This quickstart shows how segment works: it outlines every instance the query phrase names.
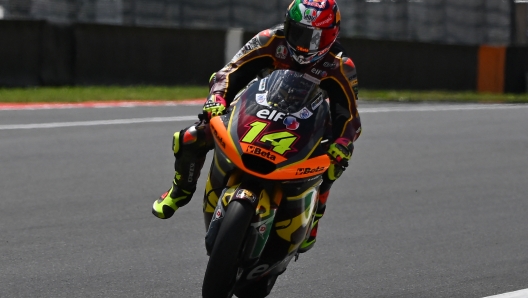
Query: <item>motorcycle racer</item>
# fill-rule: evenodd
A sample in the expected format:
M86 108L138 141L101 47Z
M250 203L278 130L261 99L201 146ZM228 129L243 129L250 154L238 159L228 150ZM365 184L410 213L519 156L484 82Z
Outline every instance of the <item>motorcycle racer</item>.
M339 178L347 166L353 152L355 141L361 133L361 123L357 107L357 78L355 65L337 39L339 33L341 18L339 9L335 0L294 0L287 9L284 23L260 32L245 44L227 65L210 77L210 93L203 107L203 112L200 116L200 121L189 127L175 133L173 137L173 150L175 158L175 172L172 187L154 202L152 212L156 217L164 219L171 217L177 209L187 204L196 190L196 184L205 161L207 152L214 148L214 141L207 122L210 118L223 114L234 99L236 94L257 76L262 76L276 69L288 69L303 73L304 78L319 85L325 91L330 103L332 142L328 147L328 154L333 161L332 165L323 175L323 182L319 190L319 202L309 238L301 244L299 252L305 252L314 246L316 239L319 220L324 214L330 189L335 180ZM212 213L207 211L204 197L204 215L210 217Z

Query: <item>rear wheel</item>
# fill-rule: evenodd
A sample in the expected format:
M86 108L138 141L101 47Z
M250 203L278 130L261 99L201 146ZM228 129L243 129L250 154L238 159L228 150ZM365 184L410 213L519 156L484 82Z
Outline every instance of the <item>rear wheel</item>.
M254 209L248 202L238 201L231 201L229 204L213 248L210 257L205 274L202 289L202 294L204 298L224 298L229 297L233 288L236 278L240 253L243 246L244 239L254 213Z

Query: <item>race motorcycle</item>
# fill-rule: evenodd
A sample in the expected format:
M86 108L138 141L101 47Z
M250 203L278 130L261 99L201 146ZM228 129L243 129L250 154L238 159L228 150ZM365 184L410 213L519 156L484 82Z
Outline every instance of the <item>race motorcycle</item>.
M278 276L284 272L292 259L299 256L298 251L300 245L309 235L318 201L318 191L322 181L322 176L332 161L326 153L325 144L328 144L329 110L325 92L319 88L313 77L290 70L277 70L265 77L253 80L245 89L238 93L226 114L210 119L210 128L215 140L214 158L209 174L204 202L204 217L208 228L205 239L206 248L209 259L203 282L202 295L206 298L222 298L236 296L240 298L253 298L266 297L272 289Z

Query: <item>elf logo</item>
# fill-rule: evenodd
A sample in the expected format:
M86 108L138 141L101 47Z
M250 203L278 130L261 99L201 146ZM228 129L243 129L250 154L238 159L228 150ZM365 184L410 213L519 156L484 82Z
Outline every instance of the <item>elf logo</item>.
M318 75L322 77L325 77L329 74L326 71L314 68L312 68L311 71L313 74Z
M271 110L265 109L257 112L256 116L259 118L264 119L275 121L275 122L284 119L285 115L287 114L280 112L275 111L277 110Z

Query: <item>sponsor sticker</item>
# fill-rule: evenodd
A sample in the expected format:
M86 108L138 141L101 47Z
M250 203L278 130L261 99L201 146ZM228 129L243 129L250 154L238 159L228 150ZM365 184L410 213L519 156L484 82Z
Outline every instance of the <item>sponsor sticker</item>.
M254 146L251 145L247 147L246 152L247 153L254 155L260 156L269 160L274 161L277 159L276 155L272 154L270 151Z
M259 89L257 90L261 91L264 91L266 87L266 85L268 78L265 78L261 80L259 85Z
M336 69L338 65L337 63L325 62L323 64L324 67L334 69L335 67Z
M314 23L315 26L320 27L318 26L323 26L331 24L333 21L334 17L333 13L331 13L322 21Z
M317 167L315 168L298 168L296 172L296 175L305 175L310 174L323 172L326 169L323 167Z
M309 8L305 10L304 15L304 19L310 22L311 22L315 21L318 15L317 10Z
M257 117L261 119L271 120L276 122L283 119L286 115L286 114L282 112L277 112L276 110L272 110L265 109L258 111L256 114Z
M312 110L314 110L318 108L322 103L324 99L323 98L323 97L322 93L320 93L315 101L312 102L311 106Z
M191 163L189 166L189 175L187 181L189 182L193 182L195 167L195 163Z
M296 118L291 116L287 116L284 120L283 123L289 131L290 130L297 130L300 125Z
M256 102L260 105L262 105L269 106L267 102L267 93L258 93L260 94L256 94Z
M223 218L223 213L221 209L217 207L215 211L214 216L212 220L213 221L215 221L219 219Z
M268 227L264 224L263 224L257 228L258 233L262 235L266 232L267 228Z
M292 115L298 118L303 119L307 119L313 115L313 114L308 108L304 107L301 110L295 113L292 113Z
M211 125L212 126L210 126L214 136L216 139L218 143L219 144L224 148L226 148L226 145L224 141L220 135L219 134L217 130Z
M253 202L255 201L255 197L253 193L248 190L243 189L239 189L236 194L235 197L238 198L247 198L251 200Z
M312 68L311 71L313 74L318 75L322 77L326 77L328 75L326 71L317 69L316 68Z
M287 48L283 45L279 45L276 50L275 56L280 59L286 59L288 52Z

